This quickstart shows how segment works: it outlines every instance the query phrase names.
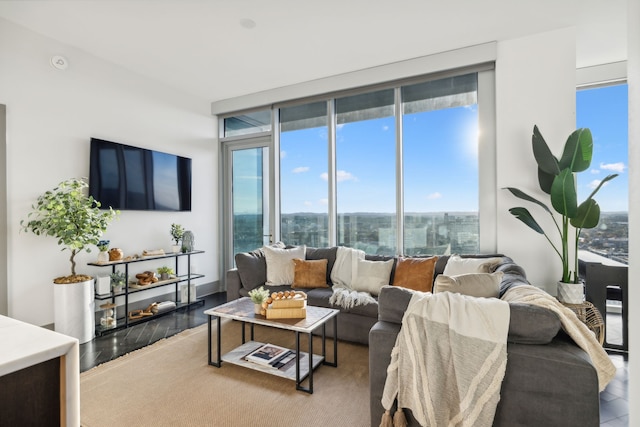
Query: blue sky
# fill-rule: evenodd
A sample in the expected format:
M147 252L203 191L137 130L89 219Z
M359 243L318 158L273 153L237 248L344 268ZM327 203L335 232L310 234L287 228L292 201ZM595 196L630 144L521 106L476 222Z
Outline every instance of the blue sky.
M405 115L404 130L404 175L405 212L478 211L477 173L477 109L476 105ZM395 164L395 119L390 117L340 124L337 129L336 141L338 204L338 213L367 212L392 213L396 210ZM305 212L327 213L327 128L315 128L282 133L281 138L282 213Z
M614 173L619 173L618 177L604 185L594 198L599 204L603 212L628 211L628 141L627 84L580 90L576 96L576 128L586 127L590 129L593 137L594 147L590 173L583 172L579 178L579 201L584 200L591 192L598 182L608 175Z

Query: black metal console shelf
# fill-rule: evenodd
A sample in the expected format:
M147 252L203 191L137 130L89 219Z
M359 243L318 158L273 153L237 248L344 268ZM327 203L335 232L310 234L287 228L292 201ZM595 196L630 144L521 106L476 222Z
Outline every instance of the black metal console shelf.
M124 297L124 317L117 318L116 326L108 328L98 324L96 326L96 334L100 336L110 332L128 327L135 324L150 320L164 314L172 312L182 308L197 304L203 304L205 300L198 300L192 301L191 296L191 281L205 276L201 274L196 274L191 272L191 256L205 252L201 250L194 250L189 252L169 253L161 255L146 256L129 260L123 260L100 263L92 262L87 265L102 267L111 267L111 273L116 272L118 266L124 267L124 271L126 280L126 285L121 292L117 293L112 292L104 295L95 294L93 299L102 301L109 300L116 305L117 298ZM166 286L175 285L175 301L176 305L175 309L167 311L151 316L146 316L140 319L129 319L129 295ZM175 258L175 277L167 280L161 280L155 283L134 288L129 285L132 285L129 274L129 265L137 263L162 259ZM179 303L179 284L187 282L187 302ZM179 258L187 256L187 273L179 275Z

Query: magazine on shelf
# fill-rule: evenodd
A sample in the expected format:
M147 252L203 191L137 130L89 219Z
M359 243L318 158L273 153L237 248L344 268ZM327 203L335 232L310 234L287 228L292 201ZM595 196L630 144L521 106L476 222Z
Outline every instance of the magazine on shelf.
M286 369L295 359L295 352L291 350L288 351L288 352L277 360L270 365L277 369Z
M289 349L275 345L267 343L259 347L255 350L248 354L245 358L247 360L259 364L267 366L271 366L283 357L287 355L290 351Z

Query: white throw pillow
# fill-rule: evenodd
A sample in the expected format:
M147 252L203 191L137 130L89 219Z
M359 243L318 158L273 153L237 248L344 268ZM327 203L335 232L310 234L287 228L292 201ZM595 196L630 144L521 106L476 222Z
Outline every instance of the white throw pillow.
M500 284L503 277L503 272L496 272L494 273L479 273L465 274L454 276L438 275L435 280L434 287L434 293L446 292L447 291L475 297L494 298L498 298L500 291Z
M463 258L458 255L451 255L447 261L444 269L443 274L447 276L454 276L463 274L480 273L489 273L489 267L502 261L502 257L482 258Z
M367 292L373 295L378 295L382 286L389 285L391 272L394 264L394 258L386 261L371 261L358 259L357 266L357 275L351 286L353 290L361 292Z
M305 259L306 249L305 245L288 249L265 246L262 249L265 255L266 267L267 286L291 285L294 281L295 265L292 259Z

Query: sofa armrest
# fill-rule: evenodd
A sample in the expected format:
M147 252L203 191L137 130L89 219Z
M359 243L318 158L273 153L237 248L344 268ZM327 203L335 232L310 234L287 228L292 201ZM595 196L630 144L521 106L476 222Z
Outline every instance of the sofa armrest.
M226 274L226 281L225 281L227 297L227 301L238 299L241 297L240 292L239 292L242 285L240 277L238 270L235 268L227 271Z

